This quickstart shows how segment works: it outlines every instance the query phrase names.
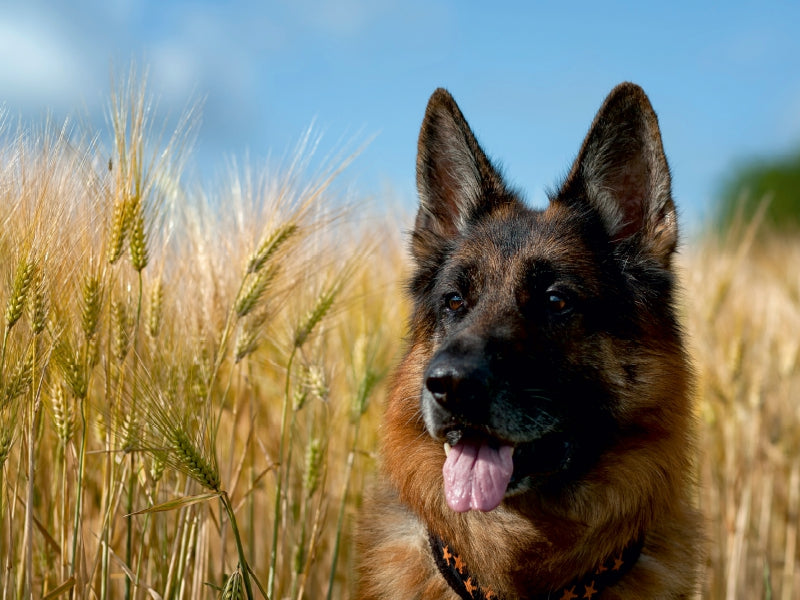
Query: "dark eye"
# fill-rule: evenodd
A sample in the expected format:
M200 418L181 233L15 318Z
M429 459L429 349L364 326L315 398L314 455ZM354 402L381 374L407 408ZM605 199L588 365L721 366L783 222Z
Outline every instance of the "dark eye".
M456 312L463 308L465 304L465 300L457 293L450 293L445 298L445 307L452 312Z
M553 291L547 291L547 306L550 312L554 314L565 314L572 308L566 297L561 293Z

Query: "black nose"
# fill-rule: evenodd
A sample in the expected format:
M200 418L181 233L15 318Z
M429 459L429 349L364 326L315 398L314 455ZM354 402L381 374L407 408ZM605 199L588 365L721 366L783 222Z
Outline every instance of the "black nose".
M437 404L453 414L465 417L484 410L489 393L491 375L490 362L491 352L487 352L486 339L480 336L470 335L461 335L434 354L424 374L424 387Z
M452 412L466 416L482 409L487 402L489 383L489 374L485 364L480 361L454 357L443 356L435 359L428 369L425 376L425 386L436 403Z
M427 388L438 403L443 406L457 402L463 391L464 377L462 372L450 365L439 365L430 369L425 382Z

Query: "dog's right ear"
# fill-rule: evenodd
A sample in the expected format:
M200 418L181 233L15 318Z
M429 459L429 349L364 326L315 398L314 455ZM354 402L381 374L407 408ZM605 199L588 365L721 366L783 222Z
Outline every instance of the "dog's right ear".
M424 253L423 242L431 237L449 239L458 235L472 219L489 210L494 203L508 195L501 176L491 163L483 151L453 98L446 90L439 88L434 92L429 101L419 136L417 162L417 185L420 203L415 225L413 251L417 259Z

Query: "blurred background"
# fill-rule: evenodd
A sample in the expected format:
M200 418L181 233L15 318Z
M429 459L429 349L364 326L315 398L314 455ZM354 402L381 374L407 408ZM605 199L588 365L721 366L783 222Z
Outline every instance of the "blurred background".
M484 3L428 0L248 1L0 1L0 308L6 307L0 363L0 598L209 598L249 580L267 585L270 598L348 598L352 594L357 522L362 495L376 471L385 382L402 352L408 308L401 283L409 268L405 235L414 216L416 140L428 97L439 85L450 89L486 150L534 206L564 177L604 96L620 81L635 81L646 90L659 116L686 242L676 263L682 290L679 307L696 376L698 505L706 518L708 541L700 592L704 599L800 599L800 129L800 2L572 2Z
M105 129L108 90L134 60L146 74L160 117L177 119L187 108L199 104L201 117L188 174L196 180L216 177L232 156L256 161L288 155L309 125L324 134L317 157L372 140L341 180L380 205L391 197L412 208L416 136L428 96L439 85L451 90L488 152L502 163L508 176L535 205L544 202L547 188L556 186L570 164L597 108L613 85L628 79L645 87L659 115L685 231L698 232L718 215L714 201L739 194L741 166L759 167L746 175L758 183L763 171L778 168L771 181L798 181L780 174L799 170L800 126L800 4L793 2L660 3L622 2L576 2L571 4L507 2L488 11L483 3L419 0L325 0L200 2L139 0L58 2L10 0L0 8L0 102L7 120L86 119L95 130ZM785 200L776 197L771 204L779 210Z

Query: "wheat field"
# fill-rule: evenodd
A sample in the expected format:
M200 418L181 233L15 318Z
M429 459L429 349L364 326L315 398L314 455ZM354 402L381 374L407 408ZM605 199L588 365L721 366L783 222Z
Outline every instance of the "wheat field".
M334 183L352 156L341 156L312 171L308 164L315 140L307 136L283 164L233 166L213 189L196 187L182 175L191 127L190 118L171 137L161 134L145 92L133 84L112 95L109 108L112 148L102 148L95 133L52 124L0 130L0 306L4 311L0 374L0 598L349 598L354 558L352 535L363 489L375 471L378 429L386 379L402 349L406 303L401 281L407 266L403 235L411 221L408 214L350 201ZM681 253L684 320L697 370L698 502L707 518L708 544L702 598L800 598L800 554L797 547L800 484L800 238L773 237L751 223L722 238L688 241Z

